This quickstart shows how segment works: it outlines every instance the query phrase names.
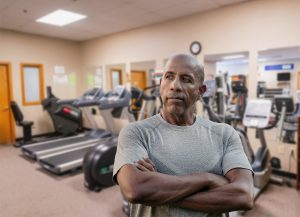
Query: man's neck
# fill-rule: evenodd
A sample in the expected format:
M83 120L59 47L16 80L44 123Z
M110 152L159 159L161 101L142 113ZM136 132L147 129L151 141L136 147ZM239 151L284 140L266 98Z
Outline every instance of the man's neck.
M196 119L196 117L195 113L192 112L188 114L176 115L178 114L171 114L163 110L162 110L160 114L163 119L169 123L174 125L183 126L188 126L193 125Z

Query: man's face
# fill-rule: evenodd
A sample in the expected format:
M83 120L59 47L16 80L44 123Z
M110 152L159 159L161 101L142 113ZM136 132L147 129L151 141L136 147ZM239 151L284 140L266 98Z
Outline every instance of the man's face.
M182 115L193 110L195 102L199 99L199 97L202 93L201 88L199 88L203 85L199 83L199 75L196 75L192 67L186 63L183 59L172 59L167 66L161 81L160 92L161 97L163 102L163 108L166 112L177 115Z

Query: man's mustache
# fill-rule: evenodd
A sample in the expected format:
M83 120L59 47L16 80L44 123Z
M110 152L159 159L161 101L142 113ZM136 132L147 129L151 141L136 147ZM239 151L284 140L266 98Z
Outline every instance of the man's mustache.
M184 96L183 96L179 94L169 94L165 97L168 99L177 99L184 100Z

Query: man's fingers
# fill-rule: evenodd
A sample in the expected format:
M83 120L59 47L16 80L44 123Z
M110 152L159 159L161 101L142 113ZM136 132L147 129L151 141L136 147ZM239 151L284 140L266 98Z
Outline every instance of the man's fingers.
M137 163L135 163L135 166L140 170L144 172L149 171L148 169L141 165Z
M144 167L149 171L155 171L155 169L152 165L152 164L149 163L144 160L140 160L138 161L137 162L137 163Z
M150 163L155 169L155 164L148 158L146 157L142 158L147 162Z
M154 171L154 170L153 166L149 163L143 160L140 160L136 162L138 163L146 168L150 171Z

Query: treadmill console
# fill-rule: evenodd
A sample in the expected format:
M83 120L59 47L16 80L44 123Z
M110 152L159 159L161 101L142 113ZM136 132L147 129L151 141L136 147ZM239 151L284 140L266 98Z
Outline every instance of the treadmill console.
M88 99L100 99L103 95L103 93L101 88L93 88L93 89L86 92L83 96L83 98Z
M104 94L101 88L94 88L84 93L84 95L74 102L73 105L79 107L83 107L94 106L98 105L100 101Z
M110 91L101 98L99 106L100 109L107 109L114 108L125 107L129 106L131 98L131 94L130 93L126 88L125 86L118 85L113 91Z
M123 97L124 93L126 90L125 86L122 86L118 85L114 90L107 93L103 98L103 100L108 100L109 102L113 101L117 101L118 100L122 97Z

